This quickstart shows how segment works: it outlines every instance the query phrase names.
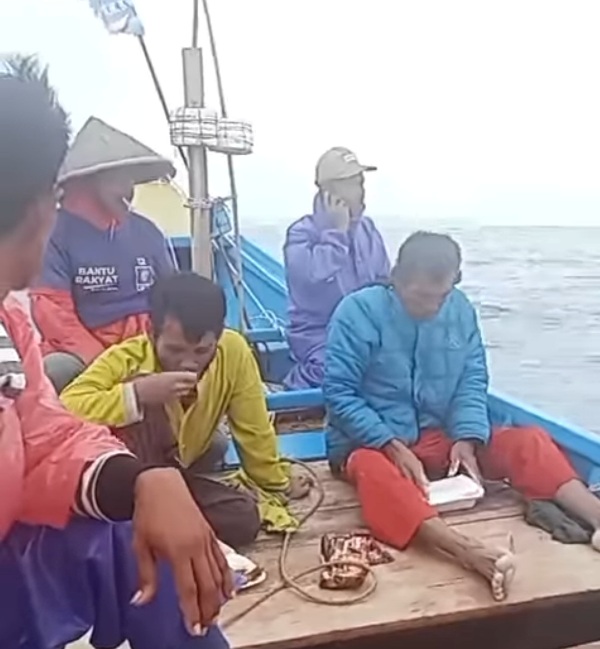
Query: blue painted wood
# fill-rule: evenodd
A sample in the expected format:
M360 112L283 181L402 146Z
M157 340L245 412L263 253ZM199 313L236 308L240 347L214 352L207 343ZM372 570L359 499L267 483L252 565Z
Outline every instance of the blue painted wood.
M324 403L322 389L309 389L311 390L286 391L274 393L267 396L267 406L270 411L281 412L288 410L293 410L310 408L322 406Z
M282 456L304 461L321 460L326 458L325 441L325 436L323 430L313 430L296 433L288 433L279 436L280 452ZM235 444L231 442L225 457L225 462L228 467L237 467L240 463L239 456L235 448Z
M255 343L281 342L285 339L282 330L278 328L256 328L248 331L246 335L249 341Z
M256 347L259 353L259 361L262 375L265 381L275 383L282 383L290 367L291 361L289 349L287 343L281 342L279 343L257 343Z

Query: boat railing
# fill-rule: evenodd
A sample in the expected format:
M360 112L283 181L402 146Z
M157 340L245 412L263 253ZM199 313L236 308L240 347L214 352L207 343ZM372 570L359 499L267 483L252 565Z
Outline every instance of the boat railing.
M246 338L252 343L268 343L285 342L286 340L285 333L279 328L263 327L265 328L252 328L245 333Z
M600 448L597 435L568 421L553 417L533 407L518 400L496 391L490 391L488 398L489 409L493 422L498 425L525 426L539 426L548 432L559 446L571 454L578 456L596 465L600 465ZM593 468L587 480L589 485L595 491L600 489L600 469Z
M324 403L323 391L320 389L307 389L305 390L299 390L276 392L267 395L267 406L269 411L276 412L323 407Z
M490 391L488 397L489 411L494 426L538 426L546 430L558 445L567 452L592 491L600 491L600 450L597 435L566 421L554 418L530 406L496 391ZM325 434L322 426L318 428L287 433L280 436L280 447L282 455L297 458L304 461L326 457ZM321 388L308 390L286 391L271 393L266 396L268 410L274 414L324 407L324 397ZM238 456L229 454L226 461L235 463Z
M321 459L326 456L325 437L323 426L314 429L302 430L302 432L290 432L279 436L279 449L282 457L289 457L302 461L309 461ZM271 393L266 396L268 410L273 413L284 413L289 411L309 409L315 407L322 407L324 402L322 389L303 390ZM234 443L231 443L225 458L225 465L232 468L239 466L240 462Z

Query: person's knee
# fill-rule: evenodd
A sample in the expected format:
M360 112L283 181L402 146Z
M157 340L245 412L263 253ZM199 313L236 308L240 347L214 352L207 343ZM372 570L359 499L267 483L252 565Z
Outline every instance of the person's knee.
M48 355L43 359L44 371L58 394L59 394L85 369L85 365L77 356L64 352L55 352Z
M502 427L498 428L493 431L493 444L498 448L511 449L530 446L548 442L552 443L552 439L544 429L538 426L512 426L510 427Z
M538 426L525 426L511 429L506 436L506 440L513 448L518 447L525 449L536 448L555 445L552 438L544 429Z
M251 495L241 493L234 499L227 503L227 510L220 518L215 530L219 539L228 545L236 549L253 543L256 539L261 527L261 522L260 515L257 503Z
M256 539L261 528L261 520L258 505L252 496L246 494L238 501L236 517L238 521L237 543L239 547L251 544Z
M383 453L377 449L365 448L359 448L351 453L347 461L346 468L348 475L352 476L357 473L385 471L393 466L391 464Z
M528 427L523 427L520 431L521 436L526 440L533 442L540 443L554 443L550 435L546 430L539 426L526 426Z

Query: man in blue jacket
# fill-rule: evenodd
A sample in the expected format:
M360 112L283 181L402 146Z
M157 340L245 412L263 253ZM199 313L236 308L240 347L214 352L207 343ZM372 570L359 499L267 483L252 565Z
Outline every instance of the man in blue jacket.
M534 427L491 429L487 406L488 373L484 348L474 306L456 286L460 279L461 251L456 242L446 235L419 231L408 238L400 248L390 284L366 287L344 298L333 315L328 332L325 367L324 391L329 423L327 434L328 457L332 468L356 485L364 519L374 535L384 542L401 549L415 540L443 553L489 580L494 599L504 600L516 568L511 550L496 548L465 535L446 525L427 501L428 479L456 474L461 468L474 479L508 480L526 499L553 500L588 522L597 531L592 542L595 547L600 539L600 501L586 489L567 459L544 430Z

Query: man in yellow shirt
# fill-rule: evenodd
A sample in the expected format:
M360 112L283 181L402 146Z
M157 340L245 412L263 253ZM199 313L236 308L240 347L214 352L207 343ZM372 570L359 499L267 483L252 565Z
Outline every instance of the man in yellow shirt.
M261 524L256 494L226 484L209 475L215 468L219 445L219 430L226 417L246 478L262 492L279 498L283 506L287 498L305 495L308 485L290 481L289 466L279 458L275 431L270 421L258 366L248 344L238 332L224 328L226 307L224 293L216 283L188 271L159 278L150 293L150 313L153 333L131 338L106 350L61 393L61 400L69 410L86 420L110 426L144 462L160 464L179 464L197 503L221 540L236 548L254 541Z

